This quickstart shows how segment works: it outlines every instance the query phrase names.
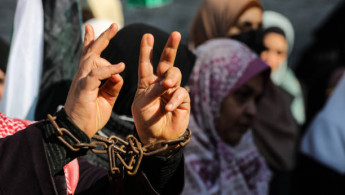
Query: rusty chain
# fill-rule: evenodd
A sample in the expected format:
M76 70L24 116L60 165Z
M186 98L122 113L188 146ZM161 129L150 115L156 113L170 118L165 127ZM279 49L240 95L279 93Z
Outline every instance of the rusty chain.
M73 151L86 150L90 150L96 154L108 154L109 160L109 170L110 178L117 178L115 179L123 178L125 174L130 175L135 175L138 170L143 157L144 156L149 156L158 154L162 154L168 156L174 153L178 149L186 145L190 141L191 133L190 129L187 129L183 135L176 139L165 141L160 141L143 146L141 142L137 138L132 135L128 135L125 140L122 139L116 136L111 136L108 138L102 136L96 135L92 136L93 141L89 143L81 143L70 131L65 128L60 128L56 122L56 117L54 116L48 115L48 119L53 125L57 131L57 138L66 146ZM67 142L63 135L68 137L75 143L72 145ZM120 167L115 164L117 160L121 163Z

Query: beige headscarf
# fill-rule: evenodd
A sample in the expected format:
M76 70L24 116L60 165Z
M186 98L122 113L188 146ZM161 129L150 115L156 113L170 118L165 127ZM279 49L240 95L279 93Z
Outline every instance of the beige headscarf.
M190 35L190 39L189 43L192 50L207 40L219 37L226 37L229 30L232 26L236 25L238 19L244 12L246 10L251 7L258 7L262 8L262 3L258 0L204 0L200 6L195 16L191 26Z

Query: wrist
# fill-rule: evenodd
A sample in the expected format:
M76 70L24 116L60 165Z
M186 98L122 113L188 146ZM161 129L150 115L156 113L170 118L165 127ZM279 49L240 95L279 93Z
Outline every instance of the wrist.
M89 143L90 141L90 137L82 130L78 127L75 123L67 114L64 108L63 108L56 113L55 114L55 120L57 124L60 128L64 128L68 130L82 142L86 142Z

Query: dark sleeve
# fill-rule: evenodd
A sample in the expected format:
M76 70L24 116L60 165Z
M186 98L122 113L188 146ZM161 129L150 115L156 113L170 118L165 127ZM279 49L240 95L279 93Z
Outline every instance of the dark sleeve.
M150 181L152 185L160 194L179 194L182 192L184 184L184 172L183 149L179 149L177 153L172 156L168 158L167 157L159 156L144 157L142 164L142 170Z
M43 123L43 136L48 160L52 174L54 175L58 173L62 170L64 166L75 158L86 154L87 150L83 149L76 151L71 150L60 141L57 137L57 131L50 121L46 121L48 122ZM63 108L60 111L56 113L56 122L60 128L64 128L71 132L81 143L90 143L90 140L88 136L76 126L66 114ZM76 143L68 136L62 136L66 141L72 145Z
M43 128L42 123L37 123L30 126L24 130L20 131L13 135L0 139L0 190L0 194L57 194L49 167L45 151L41 129Z
M102 192L103 194L107 194L111 192L114 194L157 194L157 192L161 194L178 194L182 191L184 174L182 157L184 156L181 148L177 153L168 158L161 156L157 156L144 157L141 167L141 171L136 175L132 177L128 176L122 181L116 181L109 183L108 178L107 171L102 168L91 165L85 160L81 159L79 163L80 167L80 179L78 184L79 192L96 193ZM62 170L63 166L76 157L86 154L85 151L73 152L69 150L56 139L56 131L49 122L46 126L44 134L46 142L46 148L50 166L53 173L56 173ZM89 143L90 141L88 137L73 124L62 108L62 110L56 114L57 118L56 121L60 127L64 127L69 130L82 142ZM72 140L69 141L73 144Z
M54 175L61 173L63 166L76 157L83 155L85 151L72 152L56 138L56 131L50 122L45 121L31 125L26 129L6 138L0 139L0 171L1 175L0 180L0 194L58 194L54 181ZM109 182L108 177L107 170L94 166L83 160L79 160L79 169L80 174L76 194L92 194L96 193L107 194L158 194L158 192L164 192L178 183L177 189L180 189L183 184L183 171L182 150L170 158L158 157L148 157L144 159L142 169L134 176L127 176L124 180ZM89 142L89 138L71 122L63 110L58 112L56 121L60 127L64 127L70 131L82 142ZM72 141L65 138L68 142Z
M51 123L47 121L42 121L29 126L25 129L5 138L0 139L0 194L57 194L61 191L60 186L56 186L56 174L58 177L63 169L63 166L76 157L84 154L84 151L76 152L72 152L58 141L55 135L56 131ZM63 110L57 114L57 122L59 126L68 129L82 142L89 142L89 138L70 121Z
M86 160L82 158L78 158L80 174L76 194L134 194L138 195L143 194L181 194L183 187L184 179L183 153L181 149L176 154L169 158L157 156L145 157L142 162L141 168L135 176L127 176L122 180L109 182L108 171L100 167L93 166Z

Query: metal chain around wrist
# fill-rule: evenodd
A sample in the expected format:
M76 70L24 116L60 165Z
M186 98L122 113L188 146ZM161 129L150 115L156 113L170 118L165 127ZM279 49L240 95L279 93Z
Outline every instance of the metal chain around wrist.
M96 154L108 154L109 160L109 170L110 178L114 178L119 179L123 178L125 174L130 175L135 175L137 172L141 163L143 156L159 155L170 156L176 152L180 148L186 145L190 141L191 133L190 129L187 129L183 135L176 139L164 141L160 141L143 146L141 142L137 138L132 135L128 135L125 140L122 139L116 136L111 136L107 138L102 136L96 135L91 138L95 141L88 143L83 143L78 140L70 131L65 128L60 128L56 122L56 118L48 114L48 119L53 125L57 131L57 138L68 148L73 151L86 150L90 150ZM70 140L72 140L73 144L71 144L66 140L65 136L69 137ZM121 165L117 167L117 160Z

